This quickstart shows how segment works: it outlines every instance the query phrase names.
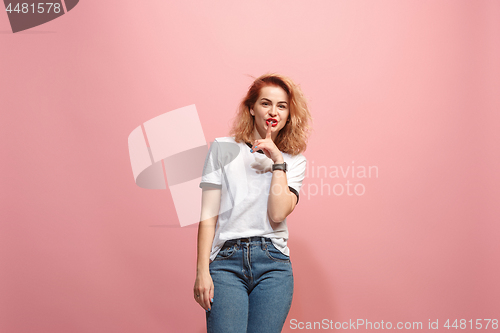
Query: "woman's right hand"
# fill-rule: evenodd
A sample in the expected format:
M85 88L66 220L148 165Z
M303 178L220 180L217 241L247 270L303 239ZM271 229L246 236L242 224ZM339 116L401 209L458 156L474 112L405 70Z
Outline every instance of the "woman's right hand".
M211 302L213 302L214 292L214 286L213 281L208 270L197 274L194 287L194 297L197 302L202 307L207 311L210 311L211 307Z

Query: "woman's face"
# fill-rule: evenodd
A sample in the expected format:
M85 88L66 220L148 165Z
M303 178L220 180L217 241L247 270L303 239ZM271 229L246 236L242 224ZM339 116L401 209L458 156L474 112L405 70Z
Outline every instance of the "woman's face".
M280 87L276 86L264 86L260 91L259 96L256 102L250 112L255 118L254 135L254 139L261 139L265 138L268 126L272 126L271 138L274 141L279 132L286 124L289 114L289 102L287 93Z

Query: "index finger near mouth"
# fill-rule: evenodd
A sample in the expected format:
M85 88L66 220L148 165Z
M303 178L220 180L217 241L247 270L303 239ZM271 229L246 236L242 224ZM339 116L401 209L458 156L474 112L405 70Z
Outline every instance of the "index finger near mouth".
M266 138L271 138L272 124L273 123L268 123L267 131L266 136Z

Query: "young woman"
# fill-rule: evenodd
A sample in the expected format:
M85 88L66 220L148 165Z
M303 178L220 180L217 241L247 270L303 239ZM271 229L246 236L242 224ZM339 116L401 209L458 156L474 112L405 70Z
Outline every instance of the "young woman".
M312 118L300 88L288 78L277 74L266 74L256 79L241 103L229 137L218 138L211 144L205 163L201 182L202 194L202 209L198 232L198 247L197 274L194 289L195 300L206 310L207 331L219 333L258 332L281 332L291 305L293 290L293 274L287 245L288 233L286 218L295 208L299 200L299 193L306 170L306 158L301 154L306 148Z

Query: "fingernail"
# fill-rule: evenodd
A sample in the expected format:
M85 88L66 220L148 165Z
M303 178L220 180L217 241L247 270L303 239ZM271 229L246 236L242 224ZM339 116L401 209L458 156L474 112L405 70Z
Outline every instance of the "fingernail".
M213 298L211 298L211 302L213 303Z
M207 310L205 311L208 312L211 310L209 309Z
M249 151L253 153L253 149L252 149Z

